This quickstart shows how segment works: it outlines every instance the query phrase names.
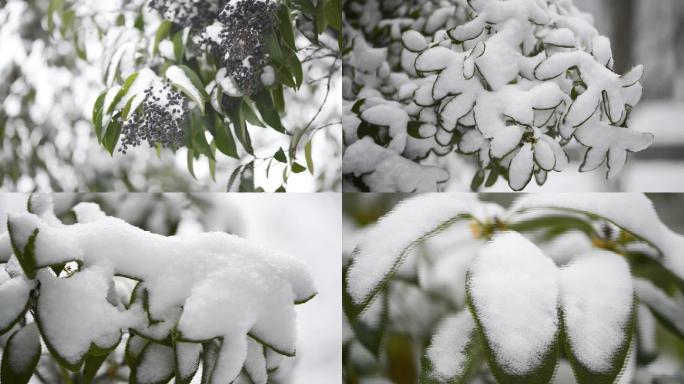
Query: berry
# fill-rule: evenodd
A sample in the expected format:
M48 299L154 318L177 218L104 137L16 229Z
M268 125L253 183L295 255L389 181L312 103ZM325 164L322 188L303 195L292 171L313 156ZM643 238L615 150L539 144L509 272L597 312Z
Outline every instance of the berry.
M151 148L159 144L163 147L177 148L183 146L185 126L188 118L188 100L180 94L174 91L169 83L158 83L153 85L145 91L145 98L142 104L142 110L140 114L134 114L123 124L121 145L119 151L125 154L128 148L139 146L143 141L147 141Z

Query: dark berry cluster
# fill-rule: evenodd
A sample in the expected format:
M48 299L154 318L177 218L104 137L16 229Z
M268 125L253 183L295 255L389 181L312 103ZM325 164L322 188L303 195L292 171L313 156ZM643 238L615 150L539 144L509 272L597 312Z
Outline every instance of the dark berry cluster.
M264 44L264 35L272 30L276 24L274 14L277 10L278 6L275 2L267 0L230 0L219 14L218 19L222 26L219 42L211 41L207 42L215 55L220 58L229 75L244 94L251 95L259 91L263 86L260 78L262 70L268 63L267 53Z
M158 11L165 19L170 20L184 27L200 28L210 24L214 21L220 8L218 0L149 0L148 5L149 7Z
M188 102L186 98L173 90L170 84L166 83L162 85L153 85L145 91L145 98L142 104L142 110L140 114L135 114L123 124L121 145L119 151L125 154L129 147L135 147L146 141L152 148L158 144L164 147L178 148L184 144L184 137L185 127L188 117Z

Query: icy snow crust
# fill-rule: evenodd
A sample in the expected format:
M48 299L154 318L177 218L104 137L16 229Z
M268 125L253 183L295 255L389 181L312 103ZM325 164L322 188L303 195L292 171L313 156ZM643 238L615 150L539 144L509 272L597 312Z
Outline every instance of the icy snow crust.
M266 383L266 378L256 364L264 359L265 349L285 355L294 355L296 332L294 304L307 301L316 294L312 279L305 265L296 259L273 253L236 236L223 233L205 233L188 237L166 237L147 232L116 218L106 216L94 203L82 203L75 207L78 223L64 226L54 216L49 205L34 213L11 214L8 219L11 239L18 249L24 249L30 234L38 230L35 240L35 260L38 268L75 261L81 266L72 276L55 276L51 269L43 268L36 274L41 287L37 307L37 316L42 334L48 346L70 365L77 366L93 344L107 350L119 342L122 330L130 329L150 339L162 341L170 336L179 341L197 342L219 338L222 346L216 365L213 382L227 382L238 376L246 360L250 358L251 370L259 374L251 379L256 383ZM23 275L0 280L0 297L3 309L1 320L22 310L36 281L27 280ZM130 303L115 299L116 276L124 276L139 281ZM186 372L197 364L192 357L198 350L194 347L186 346L188 360L180 366ZM261 354L261 359L249 355L248 345L257 340L260 347L250 354ZM149 378L162 373L141 369L137 373ZM167 360L164 356L152 351L148 358ZM0 251L4 246L7 236L0 238ZM12 313L4 308L13 308Z
M430 2L401 7L391 14L382 14L374 0L365 5L351 3L352 10L362 15L358 24L367 27L364 31L347 27L353 46L344 63L351 69L345 79L344 101L345 165L343 172L360 180L372 191L385 192L397 191L407 181L376 174L408 173L402 158L416 165L410 176L420 178L422 167L443 162L438 159L455 151L478 156L481 168L490 171L497 165L505 169L503 175L513 190L522 190L533 176L542 185L550 171L563 171L569 160L563 148L574 138L588 149L580 171L591 171L605 163L608 167L607 178L617 175L623 167L628 153L644 150L653 143L653 135L629 129L629 113L642 96L641 77L644 69L639 65L622 76L614 72L610 41L594 29L590 16L579 11L570 0L474 0L436 5ZM389 164L364 154L376 151L371 144L393 153L395 160ZM383 48L372 46L376 26L382 33ZM423 179L426 188L437 190L441 184ZM374 138L361 149L357 143L370 140L369 135ZM421 11L417 19L409 18L413 11Z

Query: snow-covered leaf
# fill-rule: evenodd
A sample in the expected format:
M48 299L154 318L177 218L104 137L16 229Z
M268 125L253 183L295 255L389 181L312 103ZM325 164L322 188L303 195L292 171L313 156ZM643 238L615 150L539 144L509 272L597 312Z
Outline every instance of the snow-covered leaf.
M575 259L560 271L561 302L564 331L564 348L579 384L598 383L614 383L622 369L629 351L633 334L635 330L636 304L629 267L626 261L620 256L610 252L597 250Z
M36 285L35 282L27 279L23 276L17 276L10 279L8 275L8 280L0 281L0 308L3 308L0 312L0 335L10 330L23 316L29 306L29 298L31 290ZM0 269L0 273L6 273L4 269Z
M353 308L344 308L353 319L364 310L398 269L413 247L430 237L444 230L454 223L471 217L470 200L455 199L450 196L430 194L403 201L390 213L383 217L379 223L367 232L358 244L352 264L347 274L348 283L347 287L352 299Z
M145 345L137 356L136 362L131 368L130 378L129 382L132 384L161 384L169 382L174 375L174 350L172 347L152 342Z
M472 316L467 309L457 314L448 316L441 320L437 326L423 361L421 383L448 383L459 384L464 383L474 363L480 348L478 336Z
M177 342L175 345L175 373L176 383L181 384L189 384L192 380L199 368L201 358L202 344L196 343L191 343Z
M516 232L506 232L495 236L491 242L482 248L470 267L466 282L469 309L475 319L480 337L484 342L486 355L491 369L498 381L504 383L523 383L546 384L553 376L560 352L558 339L560 328L557 304L559 293L557 269L553 261L545 256L537 246Z
M205 88L198 76L188 67L180 65L173 65L166 70L166 76L172 84L178 88L197 104L197 105L204 114L204 102L208 99L208 95L206 95Z
M416 31L409 30L402 34L402 42L405 48L413 52L420 52L424 50L428 47L428 43L423 35Z
M684 305L674 300L648 280L637 278L634 282L635 291L641 303L645 304L651 311L659 321L662 324L681 338L684 338Z
M512 160L509 169L509 173L508 177L509 181L509 186L515 191L519 191L525 188L531 179L534 168L534 154L532 144L526 142L515 155Z
M24 384L28 383L32 376L40 358L41 350L40 337L36 323L32 323L25 326L12 334L3 349L2 360L0 368L0 382L4 383L19 384Z

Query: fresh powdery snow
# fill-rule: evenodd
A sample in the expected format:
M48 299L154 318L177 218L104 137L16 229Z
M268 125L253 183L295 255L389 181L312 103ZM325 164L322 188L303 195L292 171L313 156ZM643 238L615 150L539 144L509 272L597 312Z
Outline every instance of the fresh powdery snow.
M355 303L361 304L368 300L378 286L387 278L390 273L398 268L402 260L404 250L413 244L417 240L430 235L442 226L454 222L460 217L470 216L476 210L480 215L483 208L478 209L475 200L447 195L428 194L406 200L397 205L392 212L383 217L363 238L358 245L357 252L348 273L348 289ZM499 213L498 209L492 208L492 212Z
M627 339L626 334L634 307L633 302L634 297L631 276L628 264L623 257L608 251L595 250L573 260L570 264L562 268L560 273L561 299L565 330L573 353L582 364L594 372L607 372L614 366L613 361L619 348L624 347Z
M167 237L144 231L117 218L106 216L95 203L81 203L74 208L78 223L66 226L55 218L50 205L32 213L10 214L8 221L11 240L18 249L24 250L32 233L36 232L34 255L24 254L23 258L35 256L40 287L36 310L36 318L47 346L70 364L76 366L93 344L101 348L110 348L120 341L122 330L130 328L158 341L172 335L190 343L181 343L178 368L189 375L197 364L199 349L197 342L218 339L222 341L221 353L217 361L213 383L230 381L238 376L248 356L248 345L255 340L280 354L291 355L295 353L296 325L294 305L311 299L316 293L312 278L304 264L297 259L278 254L233 235L221 232L202 233L189 237L175 236ZM3 323L22 311L35 281L21 275L9 279L4 277L0 285L0 303ZM167 373L156 361L166 360L170 352L156 353L145 354L145 359L155 359L154 368L138 370L137 375L160 378ZM119 276L139 280L131 303L117 295ZM48 267L68 261L77 261L76 270L58 277ZM255 362L266 362L260 347L261 358L250 359L250 370L263 377ZM0 250L7 241L3 235L0 239ZM4 308L14 308L11 313Z
M506 232L495 236L491 242L482 248L470 267L468 285L468 291L474 308L495 358L502 368L511 374L521 375L529 372L539 366L557 338L559 325L557 308L559 291L557 275L558 271L552 260L544 255L538 247L517 232Z
M142 357L139 364L135 370L135 377L138 383L152 383L163 382L171 377L174 373L174 352L173 348L163 345L154 343L150 343L142 350Z
M24 311L27 307L30 292L36 285L35 281L28 280L23 276L18 276L11 279L2 268L0 271L6 275L0 282L0 305L2 309L0 312L0 330L4 330L13 324Z
M653 135L629 129L629 113L640 100L643 90L639 82L644 68L638 65L623 75L615 72L610 41L593 27L591 17L579 11L571 1L517 0L480 0L431 3L416 14L409 14L408 7L397 7L394 18L379 14L375 2L356 10L360 15L345 27L354 48L345 55L344 119L345 143L343 173L354 180L344 186L353 191L360 183L373 192L388 192L386 185L400 174L420 178L420 172L410 172L402 158L419 165L437 163L454 179L463 179L462 171L439 159L456 153L479 156L478 176L492 174L490 163L494 158L502 169L493 176L505 176L512 190L523 190L533 177L542 186L552 171L563 171L569 162L563 147L576 140L587 149L581 171L589 171L607 163L609 179L620 173L629 153L644 150L653 143ZM391 162L372 162L359 147L359 139L371 136L377 145L394 155ZM436 184L424 179L422 190L446 189L448 180ZM391 38L378 36L377 30L387 31ZM385 180L376 173L387 173Z
M429 347L426 352L426 356L429 360L432 366L431 377L442 382L446 382L455 378L462 377L468 363L471 358L469 349L476 337L475 330L475 324L469 311L465 310L456 315L449 316L443 319L437 327Z

